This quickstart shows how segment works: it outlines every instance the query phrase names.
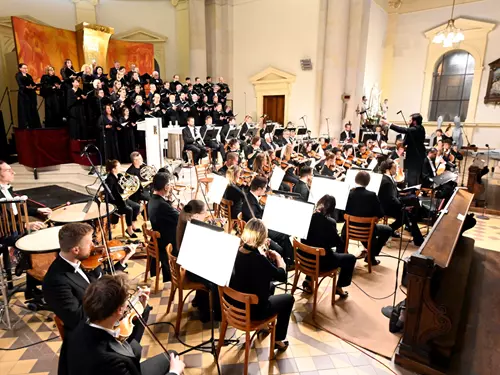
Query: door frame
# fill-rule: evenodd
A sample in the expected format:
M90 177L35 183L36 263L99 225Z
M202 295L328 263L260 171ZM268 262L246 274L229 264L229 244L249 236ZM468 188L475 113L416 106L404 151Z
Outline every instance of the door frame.
M261 117L263 109L264 96L284 95L285 99L284 118L284 124L288 122L292 86L296 79L295 75L288 73L272 67L268 67L263 71L253 76L249 81L253 84L257 100L257 117Z

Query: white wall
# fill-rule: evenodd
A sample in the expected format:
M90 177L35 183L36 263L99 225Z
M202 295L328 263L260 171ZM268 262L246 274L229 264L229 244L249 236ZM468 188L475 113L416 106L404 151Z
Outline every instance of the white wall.
M370 6L369 23L366 57L364 80L364 92L369 97L372 88L376 83L380 90L384 53L384 47L387 27L388 15L379 5L372 1Z
M71 30L75 30L76 18L75 6L71 1L67 0L0 0L0 17L13 16L24 16L28 15L41 21L51 26Z
M397 119L396 112L402 109L406 115L420 110L422 101L430 98L422 98L422 94L424 82L424 73L427 55L428 42L423 33L445 22L450 17L451 7L442 8L400 15L395 48L393 87L391 91L389 119ZM500 113L498 107L484 105L484 101L489 73L488 64L500 57L500 27L497 26L489 35L483 74L479 96L476 117L476 123L500 123ZM455 17L461 17L494 22L500 25L500 2L496 0L485 0L480 2L458 5L455 10ZM487 132L483 129L479 134Z
M96 10L98 24L114 27L116 34L128 31L137 28L143 28L167 37L168 39L165 46L166 56L165 55L167 77L161 78L169 80L176 70L176 46L175 23L175 9L170 1L150 1L146 0L136 1L104 0L100 0Z
M322 104L315 101L316 89L316 73L314 69L316 64L320 0L256 0L254 1L236 1L233 8L234 30L234 57L233 62L234 86L231 90L234 98L235 112L240 114L239 121L243 118L245 107L245 91L247 98L246 104L247 112L253 114L255 120L256 100L253 85L248 81L251 77L270 66L296 75L296 81L293 85L289 113L289 120L298 124L300 116L307 115L308 123L315 126L315 109ZM301 71L300 62L302 58L312 58L313 71Z

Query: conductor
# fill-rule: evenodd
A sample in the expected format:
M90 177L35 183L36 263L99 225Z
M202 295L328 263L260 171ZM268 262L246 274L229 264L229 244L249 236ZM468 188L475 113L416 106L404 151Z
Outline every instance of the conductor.
M422 124L423 120L421 114L412 114L410 118L410 122L408 127L398 126L382 119L381 122L382 125L389 125L389 128L397 132L405 135L404 140L404 144L406 147L406 157L405 162L407 170L407 180L408 186L419 185L423 162L426 156L424 143L425 139L425 130Z

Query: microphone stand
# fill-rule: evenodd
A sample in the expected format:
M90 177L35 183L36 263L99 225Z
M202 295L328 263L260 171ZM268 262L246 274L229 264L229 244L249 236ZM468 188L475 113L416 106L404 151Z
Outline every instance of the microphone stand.
M305 119L306 116L305 115L301 118L304 123L304 125L306 128L307 130L307 125Z
M106 208L107 227L108 233L108 238L111 242L112 238L111 227L109 205L109 198L115 200L108 186L102 176L101 172L95 166L92 161L88 152L89 151L85 151L85 155L94 169L97 176L100 181L100 184L95 193L91 201L90 202L96 201L98 207L98 211L99 211L98 215L100 218L100 201L96 197L101 186L103 187L104 191L104 196ZM92 203L85 205L83 212L87 214ZM98 152L100 156L101 163L102 165L102 156L100 151L95 145L94 147Z
M477 216L478 219L485 220L489 220L489 217L485 215L485 211L487 206L487 195L489 184L489 175L488 177L488 183L485 188L484 197L485 197L483 207L482 215ZM488 147L487 162L487 166L489 172L490 156L490 149L489 144L486 144L487 149Z
M329 139L330 139L329 124L329 118L326 118L327 128L327 134Z
M403 235L403 230L401 230L399 245L398 256L398 262L396 270L395 285L393 300L392 310L391 315L389 322L389 330L392 334L398 331L397 324L399 319L399 315L395 309L396 303L396 297L398 286L399 273L401 258L402 251ZM402 228L404 228L405 224L405 206L403 203L401 210Z
M461 127L462 135L463 133L465 137L467 142L467 151L465 154L465 159L463 168L462 175L461 187L464 187L465 172L467 164L469 149L470 145L471 145L468 137L465 131L463 126Z

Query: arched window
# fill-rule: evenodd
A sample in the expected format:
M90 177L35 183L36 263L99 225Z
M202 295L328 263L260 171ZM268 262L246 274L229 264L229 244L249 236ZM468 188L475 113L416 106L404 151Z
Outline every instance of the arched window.
M475 61L472 55L465 51L461 50L455 50L446 53L439 59L436 65L433 76L433 80L429 110L429 121L437 121L438 116L443 116L443 121L452 121L456 115L460 116L461 121L465 121L468 112L469 102L474 75Z

